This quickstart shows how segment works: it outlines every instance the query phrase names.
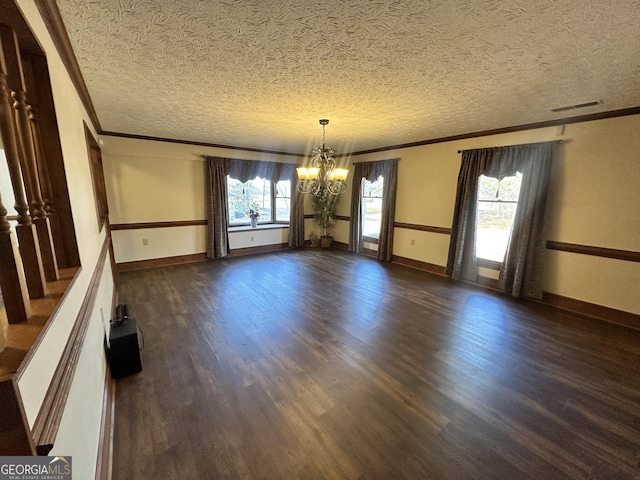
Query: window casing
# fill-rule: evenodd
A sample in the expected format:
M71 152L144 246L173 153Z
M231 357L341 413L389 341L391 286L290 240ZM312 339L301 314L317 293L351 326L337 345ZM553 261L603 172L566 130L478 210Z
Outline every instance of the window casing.
M282 180L278 182L274 182L275 187L274 190L275 195L274 202L275 206L274 210L275 214L274 223L284 223L288 224L290 220L291 194L291 180Z
M229 222L229 227L250 225L249 210L257 206L259 213L258 224L289 224L291 190L289 180L283 180L276 182L257 177L244 183L227 175Z
M378 179L372 182L363 177L362 200L362 224L363 240L366 242L377 244L379 237L382 214L382 199L384 183L384 179L381 175Z
M501 180L483 175L479 177L478 189L476 243L476 257L480 260L479 265L491 268L498 268L504 259L510 236L516 212L522 177L519 172L514 176L506 177Z

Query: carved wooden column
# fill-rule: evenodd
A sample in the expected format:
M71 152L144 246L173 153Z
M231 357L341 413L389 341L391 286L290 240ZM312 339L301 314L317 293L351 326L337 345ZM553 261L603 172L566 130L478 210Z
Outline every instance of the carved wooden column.
M1 287L7 318L9 323L19 323L27 320L30 314L30 306L26 284L20 261L20 256L16 240L11 231L6 217L7 211L3 204L1 194L0 196L0 289Z
M42 198L44 214L48 220L48 226L45 221L41 227L38 223L39 219L33 219L37 226L46 281L54 281L58 279L58 258L54 241L55 233L60 234L59 226L47 160L40 133L36 90L32 67L30 62L25 62L23 70L23 75L25 84L29 93L29 104L27 108L28 116L31 125L32 141L36 162L36 173L39 180L38 185Z
M11 95L14 101L13 106L15 110L16 126L20 147L20 157L23 177L33 223L36 228L41 262L46 280L53 281L58 280L58 270L49 222L45 214L37 168L37 162L26 98L26 90L16 33L12 30L4 26L0 26L0 38L6 66L7 80Z
M23 181L20 164L20 149L17 141L18 137L15 130L14 111L10 103L7 73L5 38L8 30L13 39L13 31L0 24L0 132L7 162L15 198L15 208L18 214L16 230L27 286L30 298L42 298L47 294L40 252L38 238L30 217L23 187Z

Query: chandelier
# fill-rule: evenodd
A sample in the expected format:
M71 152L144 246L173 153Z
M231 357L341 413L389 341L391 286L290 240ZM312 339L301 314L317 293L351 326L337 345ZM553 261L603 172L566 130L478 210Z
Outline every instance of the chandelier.
M328 195L338 196L346 193L346 180L348 173L348 169L336 168L336 163L333 157L334 153L333 148L325 146L325 126L329 123L329 119L320 119L319 122L323 129L322 136L322 145L315 147L312 151L312 156L310 167L300 167L296 169L299 181L298 184L298 191L304 194L312 194L318 197L324 197Z

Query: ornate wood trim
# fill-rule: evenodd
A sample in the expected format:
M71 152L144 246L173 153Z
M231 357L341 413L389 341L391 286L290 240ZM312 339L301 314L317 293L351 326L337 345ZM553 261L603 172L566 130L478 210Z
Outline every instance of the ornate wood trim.
M26 456L35 455L35 447L32 439L29 433L29 427L24 410L19 388L15 379L7 379L0 382L0 403L2 411L2 427L0 430L0 451L2 455L13 456Z
M543 297L541 302L555 307L560 309L578 313L601 320L635 329L640 331L640 315L611 308L547 292L543 292Z
M348 251L348 243L341 242L334 240L332 243L332 248L334 248L340 250Z
M394 255L392 257L392 262L412 268L442 276L444 276L445 267L405 257Z
M97 296L107 256L110 237L106 236L96 266L74 324L47 391L39 412L33 426L32 433L38 454L46 456L53 446L61 420L84 342Z
M104 389L98 452L95 480L111 480L112 476L113 450L114 425L115 411L115 400L116 382L111 376L109 365L107 363L105 374L105 382Z
M207 226L207 219L203 220L191 220L177 221L155 222L128 223L114 224L111 225L111 231L122 230L148 229L155 228L179 227L190 226Z
M206 260L206 253L197 253L195 254L151 259L119 263L117 265L118 271L119 273L128 271L165 266L197 262Z
M236 150L272 154L287 156L300 157L302 158L310 156L308 154L304 154L271 150L248 147L233 146L203 142L174 139L141 135L123 133L108 131L101 131L99 135L133 139L155 141L188 145Z
M419 231L424 231L434 233L442 234L451 235L451 228L426 225L413 224L409 223L398 222L394 222L394 228L400 228Z
M640 114L640 106L636 107L611 111L577 116L520 125L476 132L446 137L443 137L420 141L360 151L352 153L352 156L420 146L454 141L473 138L516 132L569 124L576 123Z
M640 262L640 252L607 248L576 244L553 241L546 241L546 249L582 254L627 261L636 262Z
M62 18L57 6L56 0L35 0L36 5L55 46L70 77L87 112L96 131L101 131L101 127L89 93L78 64L72 47Z
M202 220L191 220L177 221L155 222L128 223L116 224L111 225L110 231L147 229L158 228L197 226L207 226L207 219ZM282 229L289 228L289 224L281 223L275 223L271 224L260 224L257 229L250 228L249 225L229 226L229 233L234 233L250 231L258 231L272 229Z
M336 215L336 219L339 220L346 221L350 221L351 219L351 217L350 216L340 215ZM304 217L304 219L312 219L314 218L314 214L305 214Z

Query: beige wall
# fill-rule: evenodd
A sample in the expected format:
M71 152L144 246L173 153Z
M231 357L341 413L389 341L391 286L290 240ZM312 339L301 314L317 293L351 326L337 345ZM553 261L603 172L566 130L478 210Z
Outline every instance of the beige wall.
M566 125L564 130L555 127L469 139L384 152L358 157L358 162L400 157L396 222L443 227L450 227L454 208L457 178L460 165L459 149L466 149L561 139L565 142L558 148L554 162L548 214L549 224L548 240L607 248L640 251L640 164L637 160L640 149L640 115ZM640 281L640 264L557 251L548 251L545 260L545 290L552 293L633 313L640 314L640 296L633 292ZM441 234L396 228L394 250L397 255L442 266L446 265L449 237ZM482 269L481 274L494 277L496 273Z
M102 150L111 224L130 223L163 222L186 220L202 220L206 218L205 205L204 155L243 159L298 163L297 157L258 153L154 141L102 136ZM120 263L201 253L206 249L205 228L201 226L115 230L113 238L116 261ZM288 229L258 229L236 231L230 235L230 248L236 249L282 243L287 242Z
M92 124L61 61L33 0L17 0L18 4L46 54L49 67L68 184L82 268L50 322L50 326L18 383L29 424L33 425L61 355L88 289L105 237L105 230L99 233L83 124ZM110 316L114 287L108 260L98 286L98 295L93 311L61 423L51 455L73 455L74 478L93 479L96 467L106 364L103 348L104 332Z
M399 157L398 190L395 221L404 223L450 228L455 202L456 186L461 157L457 150L563 139L554 162L549 209L549 240L607 248L640 251L640 166L636 152L640 151L640 115L566 125L565 129L552 127L381 152L355 157L356 161L380 160ZM206 154L240 158L295 162L296 158L149 141L104 137L103 149L112 223L204 219L204 166L197 155ZM549 251L546 257L545 290L552 293L633 313L640 314L640 297L630 290L640 281L640 264L563 252ZM204 252L204 227L183 227L174 229L116 231L116 254L119 262ZM395 232L394 254L399 256L441 266L445 266L449 242L449 235L398 228ZM286 230L279 236L272 231L254 231L250 234L231 234L231 248L264 245L286 241ZM348 243L348 222L340 221L331 231L337 241ZM337 214L349 216L350 190L340 200ZM152 246L142 247L142 239L149 235L161 236L167 235ZM306 235L321 231L311 219L305 222ZM496 272L482 269L482 274L495 277ZM304 211L311 213L311 204L307 201Z

